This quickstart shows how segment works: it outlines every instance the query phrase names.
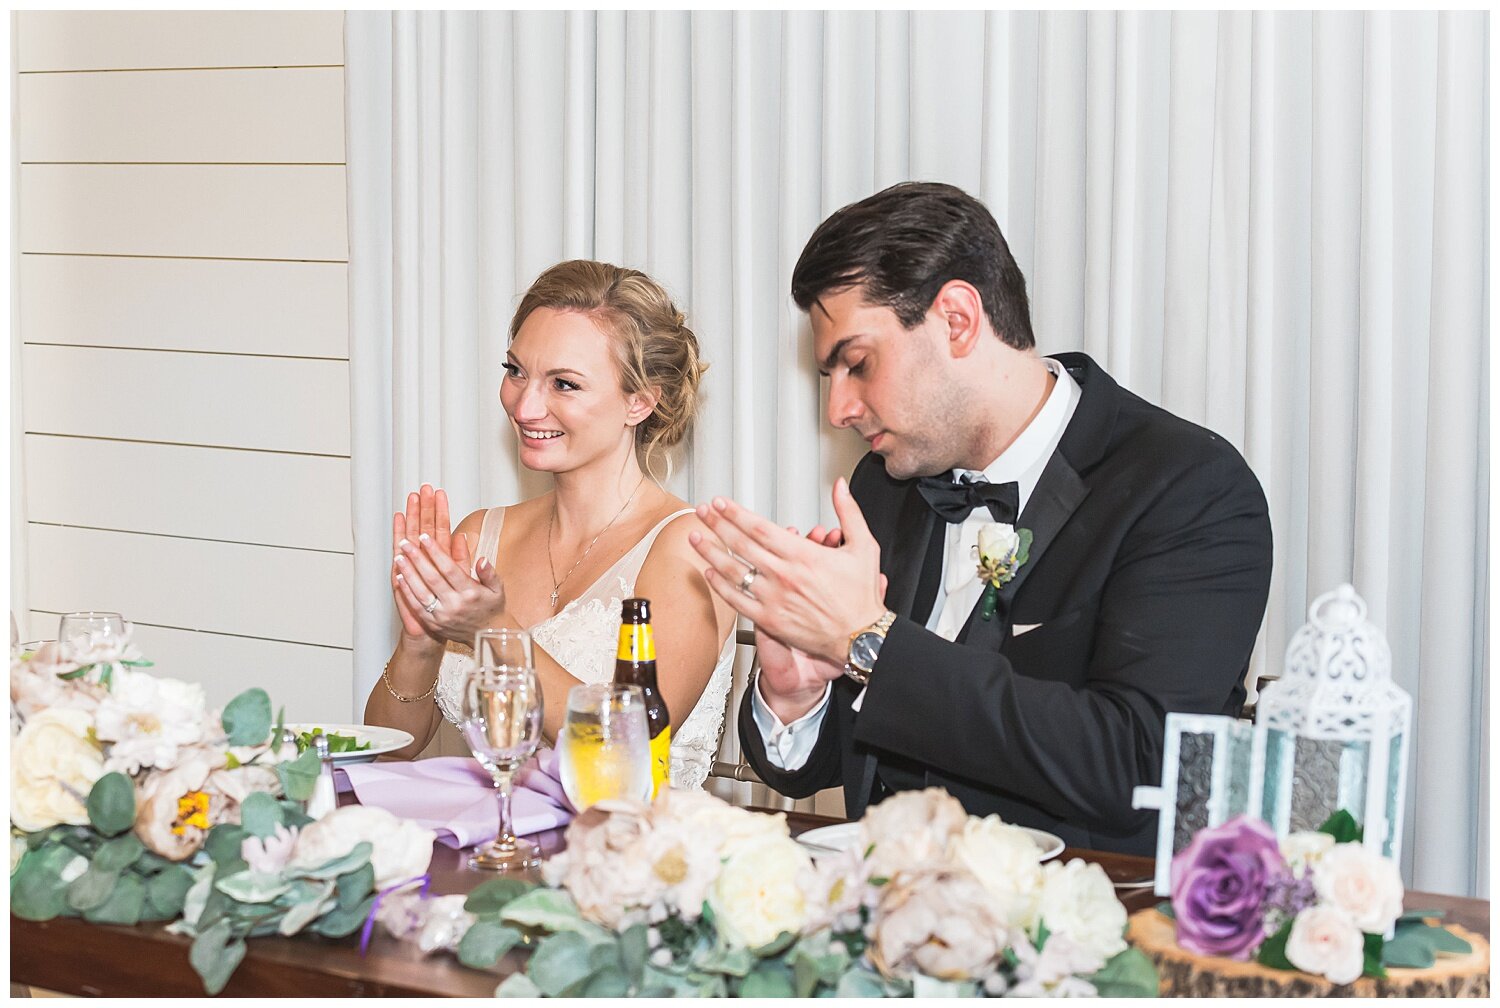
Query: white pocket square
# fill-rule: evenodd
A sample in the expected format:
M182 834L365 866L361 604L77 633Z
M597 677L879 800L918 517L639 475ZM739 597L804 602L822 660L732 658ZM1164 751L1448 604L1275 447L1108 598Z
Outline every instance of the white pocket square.
M1041 627L1044 624L1038 623L1036 624L1016 624L1012 626L1012 636L1017 637Z

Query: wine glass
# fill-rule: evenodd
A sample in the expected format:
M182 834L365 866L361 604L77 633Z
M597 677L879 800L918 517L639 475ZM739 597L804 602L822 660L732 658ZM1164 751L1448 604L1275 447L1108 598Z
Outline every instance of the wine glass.
M621 798L646 800L652 787L650 747L644 697L640 686L599 683L574 686L569 691L565 719L559 737L559 766L562 785L571 802L579 812L602 800Z
M97 638L121 640L125 633L123 617L118 613L112 612L81 611L64 614L59 620L58 646L64 658L72 657L75 653L87 651L91 641Z
M533 667L530 636L521 630L483 630L476 636L474 668L466 678L461 706L461 731L476 759L492 775L498 796L499 826L497 839L475 851L467 863L474 868L503 871L523 871L541 863L536 846L514 835L511 810L511 793L516 772L534 753L540 741L543 707L541 688Z

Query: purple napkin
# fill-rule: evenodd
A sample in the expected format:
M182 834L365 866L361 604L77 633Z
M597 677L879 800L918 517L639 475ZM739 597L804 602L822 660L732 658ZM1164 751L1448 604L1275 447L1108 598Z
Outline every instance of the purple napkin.
M334 770L339 791L353 789L361 804L379 807L437 832L439 841L449 847L468 847L493 839L498 831L498 804L491 776L472 757L440 757L407 762L393 761L353 764ZM512 798L513 824L518 835L534 834L566 824L575 815L558 778L557 756L554 750L543 750L519 772Z

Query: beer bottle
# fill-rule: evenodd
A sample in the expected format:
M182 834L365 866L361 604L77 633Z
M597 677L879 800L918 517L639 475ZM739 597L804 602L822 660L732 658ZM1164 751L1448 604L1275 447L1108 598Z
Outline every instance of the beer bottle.
M671 732L670 715L657 683L656 658L650 616L650 602L644 598L630 598L623 601L614 679L616 685L633 685L641 688L645 701L652 763L653 799L660 788L668 784Z

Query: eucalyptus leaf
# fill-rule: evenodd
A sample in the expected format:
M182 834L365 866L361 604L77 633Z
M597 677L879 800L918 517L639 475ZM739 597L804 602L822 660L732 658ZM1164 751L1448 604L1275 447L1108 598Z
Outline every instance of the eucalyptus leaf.
M282 811L276 799L266 792L251 792L241 804L241 826L252 836L264 839L273 836L277 827L282 825Z
M150 878L146 885L146 896L148 905L154 913L162 918L174 918L183 912L187 895L195 883L193 872L181 865L173 865Z
M755 964L755 958L749 950L741 948L732 949L722 946L716 946L694 957L693 966L706 972L723 974L735 977L746 977Z
M126 831L133 825L135 816L135 791L130 779L121 773L115 772L103 775L95 782L87 798L86 807L91 825L101 834L107 837L113 837Z
M287 909L277 926L278 933L288 936L298 933L329 910L334 907L334 882L325 880L317 891L305 897Z
M861 966L850 971L840 978L836 988L836 996L842 998L880 998L885 996L885 987L879 975Z
M213 886L216 870L216 864L211 861L193 873L191 885L184 897L181 914L184 922L193 927L195 932L198 922L209 897L214 891Z
M119 877L108 898L101 904L85 911L82 916L91 923L116 924L131 926L140 922L145 904L145 885L139 878L131 874L126 874Z
M527 973L545 996L564 996L565 992L586 980L593 973L589 961L589 943L579 934L569 931L548 935L539 943L528 964Z
M467 896L464 906L466 911L480 917L492 914L499 914L513 900L537 888L536 884L519 879L509 878L501 878L487 881L474 888Z
M639 923L631 926L621 933L619 942L621 963L627 977L633 985L639 986L642 980L644 969L649 957L648 930L647 925Z
M977 984L972 981L951 981L938 979L921 973L914 975L912 983L913 989L912 994L913 998L967 998L977 996Z
M225 920L195 940L189 954L190 963L203 980L206 992L210 995L216 995L221 992L246 953L246 945L242 939L232 938L229 923Z
M247 869L221 878L214 884L218 890L233 899L243 903L258 904L268 903L288 890L291 886L280 874L262 873Z
M204 846L204 850L217 866L221 873L229 874L236 862L241 862L240 868L243 868L241 853L243 842L250 834L239 824L224 823L213 827L209 833Z
M784 964L775 960L762 960L750 972L739 987L738 996L744 998L764 997L785 998L793 997L795 993L793 984L792 971Z
M10 881L11 911L24 920L39 921L51 920L67 912L66 891L60 877L63 869L77 855L67 848L58 844L28 851L23 857Z
M755 957L764 959L778 956L791 946L797 940L797 935L793 932L782 932L770 942L763 946L751 951Z
M617 961L612 965L605 967L590 975L579 996L590 998L623 998L629 994L631 984Z
M120 872L102 870L95 864L68 884L66 892L68 905L73 909L80 912L90 910L100 906L109 898L120 878Z
M374 846L368 841L359 841L351 851L320 866L310 869L298 869L297 873L301 876L313 879L332 879L350 872L356 871L369 863Z
M495 991L495 998L536 998L543 995L539 987L524 973L517 972L505 978L497 987Z
M92 863L94 868L107 873L118 873L134 865L145 851L145 847L133 832L127 832L103 843L95 854Z
M313 925L313 930L322 935L333 938L340 938L348 936L361 927L370 913L376 897L372 894L351 907L335 907Z
M1435 951L1426 936L1411 930L1397 932L1396 936L1385 943L1382 952L1382 962L1386 967L1417 969L1431 968L1435 961Z
M316 751L310 748L296 758L276 764L276 772L287 799L304 803L312 797L321 767Z
M1110 958L1100 970L1088 978L1095 987L1100 997L1120 998L1157 997L1159 990L1159 978L1155 967L1150 958L1138 949L1130 947Z
M222 712L222 724L231 746L254 746L268 742L271 728L271 706L268 694L261 688L250 688L232 699Z
M583 919L570 896L564 890L538 887L510 901L499 915L503 921L554 932L577 934L592 945L613 940L613 935L601 927Z
M495 965L501 957L518 943L522 936L520 931L492 920L479 920L464 934L457 951L458 959L466 966L477 969L486 969Z
M335 883L337 904L339 908L346 908L357 904L374 890L374 870L372 865L368 862L357 869L338 876Z

